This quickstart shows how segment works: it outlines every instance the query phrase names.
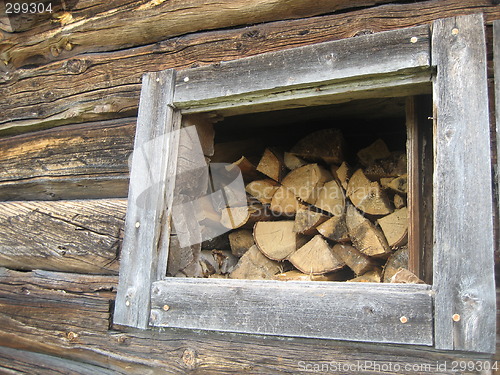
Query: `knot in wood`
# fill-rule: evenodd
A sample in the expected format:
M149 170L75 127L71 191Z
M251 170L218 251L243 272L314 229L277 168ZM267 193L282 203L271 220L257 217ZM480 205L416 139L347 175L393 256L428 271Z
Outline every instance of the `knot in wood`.
M185 350L182 356L182 359L185 365L188 369L194 369L196 366L196 354L195 350L189 348Z
M71 332L68 332L66 336L69 341L72 341L76 340L79 336L79 334L75 332L69 331Z
M84 60L78 59L70 59L64 63L64 67L68 73L75 74L80 74L84 72L88 67L88 63Z

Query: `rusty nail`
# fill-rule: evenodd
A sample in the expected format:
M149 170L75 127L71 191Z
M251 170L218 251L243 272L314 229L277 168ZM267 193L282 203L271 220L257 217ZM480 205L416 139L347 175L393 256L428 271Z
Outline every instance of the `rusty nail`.
M455 314L452 316L452 320L455 322L456 322L460 321L461 317L459 314Z
M408 322L408 318L406 316L402 316L400 319L401 323L403 323L403 324Z
M168 311L170 309L169 305L164 305L163 308L164 311Z

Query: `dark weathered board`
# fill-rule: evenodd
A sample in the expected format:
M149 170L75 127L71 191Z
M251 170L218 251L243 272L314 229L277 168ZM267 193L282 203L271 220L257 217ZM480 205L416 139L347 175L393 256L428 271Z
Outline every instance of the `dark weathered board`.
M19 350L0 346L0 372L4 374L41 374L84 375L93 375L97 374L110 375L116 374L116 371L106 369L100 366L48 355L44 354Z
M446 370L438 373L450 375L457 373L450 369L451 361L485 360L491 357L477 354L471 355L461 353L430 351L428 347L414 346L350 343L331 340L288 338L284 339L270 336L221 333L163 328L146 331L140 330L109 331L103 324L89 325L81 329L71 328L64 324L66 318L61 316L62 322L52 329L58 317L67 311L72 316L89 314L88 307L81 303L81 298L86 301L89 295L93 295L95 300L103 292L107 296L114 277L88 276L35 271L31 273L2 270L4 277L0 279L0 289L8 289L16 293L16 303L27 305L46 302L22 291L28 290L44 292L44 296L58 296L62 309L57 305L44 310L45 316L40 319L25 319L22 323L16 316L16 311L0 309L0 346L36 352L86 364L90 364L122 374L172 373L179 374L189 373L222 375L239 373L265 375L302 373L306 364L317 364L327 363L355 365L366 361L382 364L402 365L400 371L385 367L378 371L369 367L366 372L386 375L401 374L421 375L438 372L435 367L437 363L449 362ZM22 352L18 360L23 361L22 357L30 358L30 352ZM477 371L466 371L462 374L477 374ZM68 335L71 331L79 336ZM66 367L61 361L61 369ZM354 374L364 372L350 371Z
M94 282L102 283L103 287L99 292L73 292L71 288L65 289L65 285L71 285L73 277L74 283L81 284L78 275L69 276L62 282L46 283L42 285L37 282L37 277L31 273L26 274L10 271L0 268L0 311L22 324L30 324L42 329L49 329L67 332L70 340L75 338L69 332L76 333L89 327L96 330L106 331L110 324L111 302L115 295L109 291L110 281L105 278L101 280L101 276L88 277L89 279L94 278ZM56 289L59 284L61 289Z
M166 189L167 184L173 188L173 176L168 174L169 167L176 166L172 157L176 155L172 131L180 126L180 117L172 107L173 91L175 79L175 70L168 70L160 72L144 74L132 164L123 244L121 252L120 282L116 300L114 319L114 323L143 328L148 327L151 283L157 279L158 249L160 241L162 224L167 220Z
M494 74L495 78L494 82L495 114L496 146L496 165L494 165L496 185L496 210L497 208L496 218L497 232L500 219L500 157L499 159L500 151L500 20L493 22L493 43L494 65ZM500 238L497 238L495 259L496 263L500 263ZM497 285L500 281L500 264L497 264L496 269L496 277ZM490 111L494 109L490 107Z
M168 68L178 69L236 59L261 53L310 44L429 23L438 18L483 11L487 21L500 18L500 7L493 5L490 0L442 0L437 7L433 1L406 2L378 7L363 8L312 18L258 24L253 26L213 32L196 33L137 48L119 50L108 53L87 53L39 67L13 71L0 76L0 96L8 96L9 100L0 102L0 128L3 133L21 132L32 129L125 116L137 112L141 75L147 71L156 71ZM39 88L43 88L43 95L39 95Z
M495 288L494 283L492 183L485 41L484 26L482 15L437 20L433 25L432 48L432 62L438 71L434 81L435 135L434 212L434 270L433 289L435 293L435 333L436 347L440 349L451 349L493 353L495 349Z
M355 341L397 343L432 345L432 299L429 285L397 285L362 283L292 282L242 280L194 279L171 278L153 283L152 294L151 325L158 326L265 334L269 335L325 338ZM405 316L409 322L403 323L399 320Z
M111 199L107 200L89 200L46 202L40 201L18 202L0 202L0 265L17 269L41 269L70 272L77 272L95 274L118 274L118 258L127 201L122 199Z
M301 107L306 100L319 104L319 98L326 96L330 97L343 96L343 100L352 99L356 91L364 91L426 82L430 80L429 30L426 26L412 28L361 36L354 39L329 42L272 53L264 54L240 60L180 71L177 77L174 99L175 105L183 110L194 111L219 110L224 109L224 113L233 113L240 107L247 107L259 104L266 106L273 105L273 109L288 108L293 104ZM391 77L384 81L385 75Z
M67 126L21 136L0 139L0 200L46 200L86 198L126 197L128 189L128 159L132 152L135 127L135 119L128 118L107 122L100 122L83 125Z
M432 96L409 97L406 105L407 133L407 144L409 179L407 202L409 209L408 227L409 249L409 269L427 283L432 284L432 193L432 160L433 156L432 151Z
M0 68L11 67L17 68L30 63L45 63L51 60L70 56L83 51L110 51L125 47L130 47L152 43L179 35L205 30L233 27L239 25L253 24L277 20L299 18L328 13L338 10L352 7L350 0L337 0L319 3L313 0L297 0L292 4L287 2L270 0L183 0L174 2L163 2L138 5L132 9L128 7L118 8L93 18L84 19L77 23L71 22L44 34L35 28L28 32L12 35L4 44L0 39L0 49L1 53ZM388 0L362 0L357 2L357 7L390 2ZM113 32L108 32L112 26Z

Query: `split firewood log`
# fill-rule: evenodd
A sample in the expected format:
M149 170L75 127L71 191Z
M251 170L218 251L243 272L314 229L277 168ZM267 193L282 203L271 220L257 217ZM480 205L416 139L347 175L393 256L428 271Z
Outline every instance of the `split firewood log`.
M256 170L260 172L274 180L274 181L281 182L287 171L284 161L282 153L275 149L266 148L261 159L260 160Z
M363 217L353 206L349 205L347 209L346 218L346 223L350 238L354 246L363 253L369 256L376 256L378 257L387 255L391 250L383 233L369 220Z
M394 191L398 193L405 194L407 194L408 189L407 185L408 185L408 174L404 174L391 180L387 185L387 187Z
M326 241L322 237L321 235L317 235L301 247L288 258L291 263L299 270L304 273L316 275L325 274L343 268L346 264L336 256Z
M297 210L301 205L292 191L288 189L284 186L280 186L275 192L271 199L270 210L274 213L279 216L294 216Z
M201 243L201 249L204 250L220 249L225 250L229 250L230 248L230 244L229 240L228 235L226 232L225 234L221 234L214 237L206 240Z
M350 268L354 271L356 275L360 275L364 274L375 267L374 262L367 256L354 247L349 245L341 244L337 244L333 246L332 250L335 254L340 259Z
M238 229L240 230L235 230L229 233L229 243L231 250L232 254L238 257L240 257L253 246L255 245L253 234L252 230L242 229Z
M425 284L425 282L423 281L410 271L404 268L400 268L390 279L389 283L400 283L421 284Z
M200 254L200 263L204 278L214 274L226 274L232 272L238 261L238 258L234 256L231 252L227 251L219 250L203 250Z
M382 257L390 253L390 248L382 232L372 223L367 218L364 222L353 229L349 231L349 236L354 246L363 253L369 256Z
M326 238L336 242L345 242L349 241L349 232L347 228L345 214L340 216L335 216L329 219L316 227L317 231Z
M368 214L375 215L386 215L392 212L392 208L389 200L385 192L381 188L378 182L372 182L366 177L361 169L358 169L352 176L348 184L347 195L353 204L359 209Z
M390 247L398 247L405 244L408 239L408 210L405 206L384 217L377 220L377 221L383 232L385 236Z
M387 158L391 156L391 154L387 146L383 140L378 139L367 147L360 150L357 154L358 158L362 165L367 167L373 164L377 160L383 159Z
M407 157L405 152L392 152L390 157L384 159L378 160L364 170L366 176L370 179L375 180L379 180L382 178L397 177L407 173Z
M392 254L391 254L386 263L383 270L383 282L390 282L390 280L399 269L402 268L408 269L409 250L407 246L403 246Z
M237 279L271 279L273 275L282 272L282 265L278 262L267 258L256 246L252 246L240 259L234 269L229 275L230 278Z
M228 171L234 169L232 168L237 167L240 169L244 182L247 183L262 178L262 175L258 172L256 167L251 161L244 156L243 155L240 159L230 165L228 165L225 167Z
M351 178L352 174L351 170L349 166L346 162L344 162L336 169L335 174L340 182L340 183L344 190L347 190L349 179Z
M279 273L273 276L272 279L282 281L343 281L352 277L352 272L350 273L348 269L341 269L341 270L320 275L306 274L301 272L297 270L293 270L282 273Z
M406 204L405 200L401 195L397 194L395 194L393 199L395 208L398 209L399 209L403 208Z
M340 185L336 180L331 180L333 181L326 182L319 190L318 196L314 204L314 206L322 210L330 213L336 216L342 215L344 213L345 205L345 198L344 191Z
M352 282L372 282L379 283L381 282L381 278L382 270L379 268L375 268L353 279L347 281Z
M285 165L289 170L293 170L308 164L306 161L294 154L293 153L285 152L284 155L284 161Z
M333 178L327 170L317 164L309 164L291 171L283 180L281 184L292 192L296 197L305 202L312 204L314 204L318 196L320 189L325 183Z
M341 130L332 128L330 129L325 129L313 132L302 139L289 151L298 156L307 160L318 161L323 161L329 164L339 164L343 162L344 156L344 146L345 142Z
M253 204L246 206L240 207L236 207L224 208L221 212L221 218L220 223L225 227L230 229L234 229L239 228L244 226L248 228L252 227L255 223L259 221L272 220L273 216L266 206Z
M312 235L318 233L317 228L318 226L328 220L328 217L318 212L314 212L304 207L298 209L296 213L293 230L294 232L303 234L308 235Z
M294 221L279 221L269 222L260 221L255 224L253 234L256 245L263 254L270 259L281 261L285 259L297 250L306 240L303 235L294 232L293 230L295 223Z
M247 193L248 193L257 199L263 204L270 204L273 196L276 191L279 187L279 184L275 181L271 179L265 179L261 180L257 180L253 181L246 185L245 189Z

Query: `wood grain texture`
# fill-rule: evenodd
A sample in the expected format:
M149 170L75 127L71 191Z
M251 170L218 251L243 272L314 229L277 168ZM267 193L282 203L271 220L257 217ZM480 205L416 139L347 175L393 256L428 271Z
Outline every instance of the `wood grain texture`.
M114 323L142 328L148 327L150 299L150 285L158 276L158 248L161 241L161 227L167 218L165 214L166 207L166 179L171 177L168 173L172 161L170 157L175 155L171 141L173 130L180 125L180 116L175 114L172 105L175 76L175 70L168 70L156 73L144 74L131 170L127 212L125 220L124 237L120 263L120 283L116 299ZM160 264L166 261L160 260Z
M169 278L152 284L152 310L151 324L155 326L254 333L271 335L325 338L355 341L432 345L432 299L427 285L414 285L401 287L401 285L316 282L312 283L246 280L183 279ZM408 317L408 323L404 324L399 320L403 316ZM356 326L346 331L346 328L355 321ZM169 306L168 312L163 309L164 304Z
M187 374L212 374L217 375L236 374L267 375L301 373L305 364L317 364L328 363L356 365L359 360L403 365L398 374L419 375L434 373L436 362L459 360L486 360L492 357L479 354L471 354L436 351L422 346L366 344L327 340L290 338L285 339L271 336L235 334L165 328L149 330L108 330L101 325L68 330L62 323L53 329L49 328L63 310L45 309L47 320L26 319L22 321L13 312L1 309L0 314L0 342L2 347L23 350L9 357L9 362L1 365L22 366L18 363L30 362L32 351L80 363L82 369L89 365L101 367L99 373L109 370L117 374ZM65 296L67 304L71 304L75 314L85 315L86 307L80 303L74 303L84 291L84 297L90 294L108 293L113 280L99 276L94 277L71 274L45 273L42 278L39 271L31 273L7 271L6 277L0 279L0 289L17 287L16 299L27 305L40 302L29 294L22 294L22 288L51 291L57 296L56 290L67 291L59 296ZM383 368L379 372L369 368L364 374L394 375L394 369ZM72 367L62 361L59 368L70 373ZM449 368L439 374L456 374ZM79 336L69 339L68 332L74 332ZM54 373L42 369L37 373ZM463 374L478 374L466 370ZM404 364L410 364L412 368L405 368ZM41 357L40 364L46 363Z
M132 152L135 129L135 119L128 118L120 120L62 127L26 135L0 139L0 200L49 200L89 198L127 197L128 189L128 159Z
M432 58L437 70L434 84L435 132L434 215L434 279L433 288L436 294L435 305L435 330L436 348L463 350L494 353L495 349L495 300L493 244L490 137L489 128L486 59L484 26L482 14L436 21L433 26ZM451 320L455 313L460 315L460 321Z
M37 269L95 274L118 274L118 251L120 247L126 206L126 200L90 200L88 201L68 201L46 202L37 201L23 202L0 202L0 266L26 270Z
M224 62L205 67L196 68L180 71L177 76L174 104L182 110L196 111L217 110L232 108L253 106L258 103L265 104L271 102L275 108L278 101L293 101L308 98L334 95L344 91L352 96L353 91L373 90L372 83L367 89L359 82L367 83L374 75L378 80L386 75L398 74L399 81L425 71L429 66L430 61L429 50L429 29L425 26L361 36L350 40L334 41L251 57L231 62ZM425 77L420 81L415 77L415 82L425 82ZM393 87L389 79L385 86ZM299 101L299 107L304 105ZM429 73L426 80L431 78Z
M18 35L12 35L4 42L0 41L0 68L18 68L30 63L44 63L65 56L71 56L78 52L107 51L147 44L175 36L199 31L226 28L241 25L254 24L276 20L293 19L334 12L339 9L352 8L352 3L348 0L337 0L319 3L311 0L299 0L292 3L282 0L226 0L220 1L208 0L185 0L172 2L150 2L133 8L127 7L111 9L88 19L82 19L76 22L71 22L57 29L41 33L37 29ZM388 0L362 0L357 2L356 7L388 2ZM106 38L102 37L105 32Z
M76 55L47 65L0 74L0 95L9 99L0 103L0 132L9 134L67 124L130 116L137 113L141 75L145 72L174 68L179 69L230 60L288 48L401 28L427 24L438 18L483 11L487 21L500 18L500 7L492 5L491 0L441 0L393 4L298 20L271 22L240 28L191 34L132 49L122 49L107 53L88 53Z
M111 290L116 283L116 278L111 279L107 276L86 276L87 280L93 280L95 290L89 287L84 291L75 292L75 286L83 284L83 280L78 280L82 276L69 274L62 279L52 283L46 282L42 284L38 283L40 276L33 273L21 273L0 268L0 310L22 324L32 324L39 328L63 331L67 332L70 340L74 337L69 332L74 332L91 327L97 330L105 331L110 326L110 318L111 300L115 298ZM57 273L42 275L46 278L58 277ZM95 283L101 283L101 288L96 288ZM68 284L72 286L67 290L63 287ZM54 289L58 285L64 289Z
M94 375L96 374L111 375L115 374L115 372L100 366L70 360L54 356L4 347L0 346L0 371L4 374L51 374L74 375Z

